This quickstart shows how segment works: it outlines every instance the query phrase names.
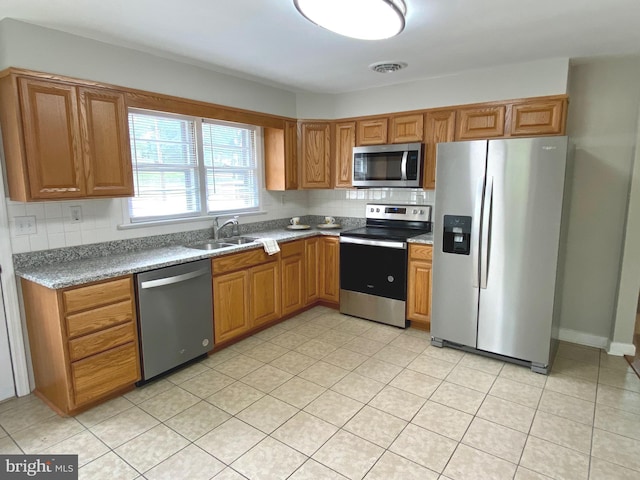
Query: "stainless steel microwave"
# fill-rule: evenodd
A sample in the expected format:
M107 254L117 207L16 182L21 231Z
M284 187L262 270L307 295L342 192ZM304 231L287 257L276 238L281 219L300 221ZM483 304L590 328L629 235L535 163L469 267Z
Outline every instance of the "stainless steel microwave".
M408 143L406 144L397 144L353 147L353 187L420 187L422 182L423 160L423 145L419 143Z

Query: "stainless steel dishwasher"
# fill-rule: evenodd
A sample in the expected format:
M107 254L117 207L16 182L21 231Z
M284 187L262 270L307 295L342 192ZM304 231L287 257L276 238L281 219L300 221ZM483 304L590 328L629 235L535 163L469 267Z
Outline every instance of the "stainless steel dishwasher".
M142 383L208 352L213 348L213 315L211 261L207 259L145 272L136 275L137 299L142 367Z

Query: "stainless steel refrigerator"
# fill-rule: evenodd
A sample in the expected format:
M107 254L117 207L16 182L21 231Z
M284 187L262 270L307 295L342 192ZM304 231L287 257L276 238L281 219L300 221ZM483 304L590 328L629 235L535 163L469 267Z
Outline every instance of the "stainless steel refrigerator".
M528 364L535 372L548 373L557 335L558 264L567 153L567 136L442 143L437 146L437 156L431 332L433 346L451 345L455 347L508 357L513 361Z

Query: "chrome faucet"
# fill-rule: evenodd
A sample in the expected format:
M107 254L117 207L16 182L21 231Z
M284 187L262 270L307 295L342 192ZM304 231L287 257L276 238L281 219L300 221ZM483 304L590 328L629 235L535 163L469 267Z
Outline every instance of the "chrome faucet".
M239 235L239 225L238 216L234 216L234 217L225 221L222 225L218 226L219 217L215 217L213 227L214 235L214 239L218 241L220 232L224 227L230 224L234 225L232 226L232 235Z

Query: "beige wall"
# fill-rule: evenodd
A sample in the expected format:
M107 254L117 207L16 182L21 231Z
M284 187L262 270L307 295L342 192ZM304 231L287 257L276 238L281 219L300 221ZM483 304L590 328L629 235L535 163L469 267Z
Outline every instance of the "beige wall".
M557 58L467 71L449 75L424 79L406 83L333 95L326 94L298 93L296 101L298 118L342 118L392 112L520 98L562 94L566 93L569 62L567 58Z
M0 20L0 69L12 66L59 74L161 93L290 117L296 117L295 94L286 90L192 65L117 46L10 19Z
M568 250L566 260L561 325L565 332L579 332L584 343L599 343L609 338L615 314L627 213L627 207L637 130L638 113L640 101L640 57L594 60L575 64L570 68L568 133L575 146L574 168L568 225ZM626 336L619 342L630 342L631 338Z
M640 332L640 315L635 314L640 311L640 300L639 296L640 288L640 148L640 111L639 113L635 155L627 215L626 231L625 235L618 296L616 306L616 314L611 336L611 345L612 349L624 350L624 345L629 343L629 339L633 337L634 331ZM621 353L634 354L630 350Z

